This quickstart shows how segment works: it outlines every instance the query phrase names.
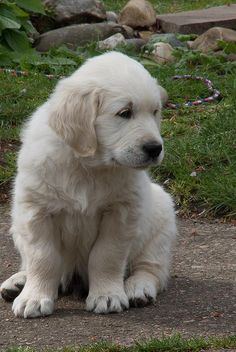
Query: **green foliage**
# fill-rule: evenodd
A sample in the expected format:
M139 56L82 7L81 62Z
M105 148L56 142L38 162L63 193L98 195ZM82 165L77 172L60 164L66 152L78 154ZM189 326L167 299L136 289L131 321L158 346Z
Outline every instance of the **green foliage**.
M217 73L221 75L230 72L235 72L236 66L236 62L228 62L224 56L215 56L210 54L206 54L196 50L190 50L186 48L177 48L173 53L177 60L175 65L176 69L194 69L204 66L204 70L209 70L209 71Z
M232 349L236 347L236 335L227 336L219 338L212 338L194 337L187 339L178 334L172 336L168 337L164 337L159 339L154 339L147 341L133 343L132 345L128 346L124 346L120 344L114 344L107 342L101 342L88 345L82 345L74 347L72 346L64 347L59 351L66 352L196 352L217 350L222 351L222 349ZM1 352L35 352L35 349L28 347L11 347L7 348ZM58 349L48 350L49 351L53 352L58 352ZM47 348L45 351L47 352Z
M177 39L183 42L190 41L196 40L195 39L199 36L196 34L183 34L177 33L176 35Z
M233 42L228 41L228 42L221 40L219 40L218 43L219 48L225 52L226 54L230 54L232 53L236 54L236 44Z
M15 2L7 0L1 0L0 5L0 66L5 66L11 64L11 62L18 62L24 57L31 57L36 55L35 51L31 46L31 39L32 35L36 32L29 19L29 12L34 12L44 14L44 10L40 0L15 0Z

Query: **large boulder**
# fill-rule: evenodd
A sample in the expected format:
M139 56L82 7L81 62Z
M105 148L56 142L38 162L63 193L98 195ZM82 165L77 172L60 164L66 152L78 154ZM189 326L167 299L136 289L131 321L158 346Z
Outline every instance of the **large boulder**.
M69 48L74 49L78 46L82 46L92 41L104 40L114 34L118 33L122 33L125 37L129 37L123 27L115 23L109 22L110 23L103 22L105 23L81 24L68 26L50 31L43 34L39 36L35 43L35 46L38 51L44 52L48 50L53 47L57 47L63 44L67 45Z
M58 24L65 25L83 23L100 22L106 20L106 12L104 6L102 2L98 0L43 0L45 7L51 12L51 16Z
M152 6L148 1L144 0L130 0L126 5L121 11L119 17L119 23L126 25L127 25L133 28L142 27L149 27L155 24L156 22L156 14Z
M236 43L236 31L227 28L217 27L213 27L201 35L190 44L191 49L196 49L201 51L204 53L206 53L210 51L215 51L219 50L218 40L219 41L220 40L234 42Z

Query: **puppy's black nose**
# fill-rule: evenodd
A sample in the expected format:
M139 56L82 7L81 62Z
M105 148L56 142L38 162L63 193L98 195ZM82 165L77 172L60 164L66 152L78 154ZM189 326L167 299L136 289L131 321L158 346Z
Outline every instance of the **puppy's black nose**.
M144 144L142 147L143 150L148 157L152 159L156 159L160 154L162 150L162 145L156 142L151 142Z

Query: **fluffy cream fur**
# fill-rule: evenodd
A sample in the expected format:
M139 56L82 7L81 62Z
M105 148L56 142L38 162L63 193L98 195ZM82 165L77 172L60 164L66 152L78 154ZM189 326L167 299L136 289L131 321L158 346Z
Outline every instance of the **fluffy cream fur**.
M1 290L20 290L18 285L25 286L13 302L14 315L27 318L52 314L60 283L66 289L75 271L79 274L83 283L90 290L86 302L86 309L98 313L119 312L133 304L146 304L151 300L155 300L157 293L165 287L168 278L172 244L176 234L175 217L171 197L159 186L152 183L144 170L148 165L161 162L163 155L163 148L159 155L148 156L143 146L152 143L161 146L160 125L161 99L166 99L166 93L142 66L134 60L122 54L112 52L89 60L71 76L60 81L51 97L31 117L23 130L22 145L18 159L18 170L15 182L12 212L12 223L11 232L22 259L21 271L11 277L2 284ZM127 118L121 114L129 109L131 116Z

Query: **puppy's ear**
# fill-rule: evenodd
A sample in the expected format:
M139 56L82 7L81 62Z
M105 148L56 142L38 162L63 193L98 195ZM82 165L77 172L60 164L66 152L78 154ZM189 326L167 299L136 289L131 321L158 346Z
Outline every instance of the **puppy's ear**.
M161 86L159 86L161 100L162 106L165 106L166 102L167 104L168 99L168 95L166 90Z
M77 89L71 89L67 87L59 86L54 95L51 101L51 110L49 118L49 125L65 142L77 151L80 156L85 157L94 155L97 147L97 141L94 123L97 115L98 99L98 94L96 90L90 92Z

